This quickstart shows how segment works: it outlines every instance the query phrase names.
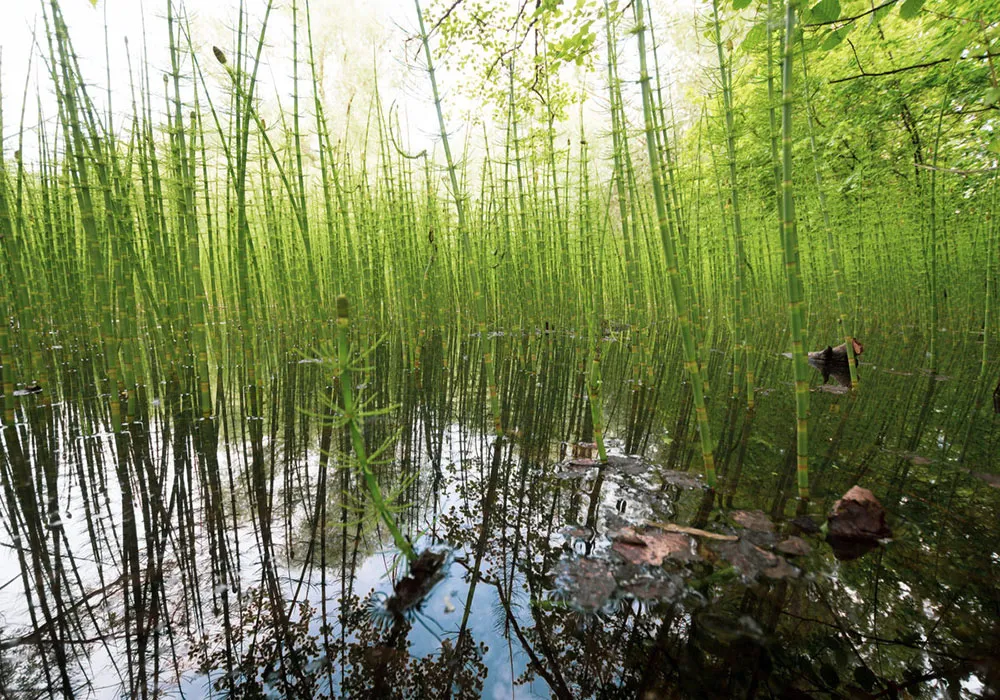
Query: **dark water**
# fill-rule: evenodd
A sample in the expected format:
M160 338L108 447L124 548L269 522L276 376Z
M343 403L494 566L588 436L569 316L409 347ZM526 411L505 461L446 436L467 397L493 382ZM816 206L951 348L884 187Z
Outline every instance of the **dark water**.
M705 488L690 401L675 340L655 334L621 333L601 341L604 413L611 461L597 463L584 377L593 344L566 332L499 335L494 342L505 439L492 438L480 337L428 334L418 354L391 336L372 354L356 389L386 414L365 420L368 448L389 442L375 471L415 549L443 555L442 569L402 596L406 564L371 507L342 429L330 424L331 367L290 349L261 366L254 390L236 361L223 364L213 381L216 414L205 420L196 413L197 393L184 370L159 372L163 382L140 393L125 431L110 431L109 400L80 351L52 349L59 375L42 392L20 396L19 424L3 433L3 531L0 535L0 697L650 697L989 697L1000 689L1000 565L997 475L1000 429L989 402L996 363L982 381L977 337L944 333L938 374L924 373L926 338L898 331L866 337L861 389L853 395L814 375L810 427L810 502L796 499L791 363L780 355L782 339L758 343L756 408L729 398L731 360L722 343L708 358L721 487L714 493ZM868 488L885 507L892 536L854 560L841 560L808 522L823 526L834 501L855 484Z

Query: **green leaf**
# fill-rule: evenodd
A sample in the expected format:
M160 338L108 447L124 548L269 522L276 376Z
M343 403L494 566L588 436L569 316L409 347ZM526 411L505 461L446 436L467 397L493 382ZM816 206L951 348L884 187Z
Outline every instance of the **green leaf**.
M958 59L963 53L975 40L971 33L968 29L960 29L947 43L943 50L944 57L954 60Z
M925 0L905 0L900 8L900 18L908 20L914 18L919 12L924 4Z
M740 49L746 51L753 49L761 45L766 40L766 27L763 22L753 26L740 44Z
M733 10L741 10L749 6L752 0L733 0Z
M90 0L91 5L96 8L98 3L98 0Z
M850 33L854 26L855 25L851 24L840 28L827 34L825 39L819 48L824 51L828 51L834 48L841 43L846 36Z
M874 12L870 15L869 26L877 25L895 6L887 3L882 5Z
M816 22L832 22L839 18L841 10L839 0L821 0L816 5L811 8L811 21Z
M987 106L991 106L997 104L998 101L1000 101L1000 88L995 88L991 87L986 90L984 96L984 101Z

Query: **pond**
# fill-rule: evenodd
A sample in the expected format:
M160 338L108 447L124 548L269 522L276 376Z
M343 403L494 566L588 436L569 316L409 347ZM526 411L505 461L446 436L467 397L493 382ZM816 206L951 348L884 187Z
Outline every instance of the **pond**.
M3 532L0 536L0 694L9 698L392 697L859 697L978 697L1000 689L1000 591L998 425L967 356L980 350L974 335L941 333L939 374L926 374L913 329L872 330L865 338L858 390L843 390L820 370L811 374L810 500L797 498L793 391L781 333L757 345L755 406L726 397L733 369L723 333L707 356L710 413L719 430L716 489L707 488L678 337L671 329L621 326L596 339L569 330L519 329L483 334L452 328L429 330L415 356L411 340L354 333L354 348L370 350L354 375L343 374L321 337L309 351L280 346L247 384L238 349L216 365L212 417L201 417L193 375L168 374L123 402L118 430L84 348L47 346L55 372L41 392L19 392L15 425L3 430ZM836 501L855 485L868 489L884 508L887 531L848 556L830 546L827 518ZM349 377L360 406L354 417L371 460L362 468L341 412L341 384ZM602 411L591 412L586 376L599 348ZM410 564L389 526L397 527L419 557ZM385 507L374 508L364 469L376 478ZM503 424L498 438L489 404L494 391ZM602 462L595 441L602 431L609 458Z

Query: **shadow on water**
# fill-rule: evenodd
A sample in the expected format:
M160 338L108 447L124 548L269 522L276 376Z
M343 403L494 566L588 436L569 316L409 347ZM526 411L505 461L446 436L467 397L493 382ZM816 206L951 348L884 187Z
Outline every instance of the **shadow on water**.
M333 402L338 380L329 360L292 353L245 385L237 360L218 368L213 416L203 418L191 376L172 376L119 404L91 380L90 357L58 356L59 373L42 391L18 391L17 421L3 430L0 613L0 695L6 697L474 697L489 695L576 697L821 697L988 696L1000 687L1000 612L995 419L968 401L975 377L945 353L939 375L924 375L901 338L884 336L866 353L861 391L829 392L828 380L849 388L846 366L819 356L811 417L813 502L796 501L792 394L777 350L761 360L755 408L719 399L710 408L725 428L718 444L721 485L714 493L703 484L691 401L673 336L623 331L602 342L603 401L610 460L598 460L583 368L587 342L568 333L499 334L494 358L504 438L493 437L480 337L428 333L413 365L404 346L391 338L373 351L356 390L371 415L362 426L366 445L388 445L373 466L383 493L393 494L394 516L422 556L408 564L372 507ZM883 503L894 534L851 561L839 561L826 539L826 517L836 499L859 483ZM723 361L709 362L712 386L732 383Z

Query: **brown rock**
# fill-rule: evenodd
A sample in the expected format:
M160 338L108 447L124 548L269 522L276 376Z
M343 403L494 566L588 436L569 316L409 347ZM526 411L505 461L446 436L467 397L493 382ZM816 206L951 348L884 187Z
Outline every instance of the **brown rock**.
M763 511L759 510L745 511L741 510L731 512L732 520L743 528L763 532L774 532L774 526L769 517Z
M885 509L870 490L855 485L837 501L828 517L828 534L830 538L854 540L877 540L891 537L891 531L886 522Z
M807 542L801 538L796 536L790 536L776 546L777 551L790 556L803 556L809 554L811 548Z

